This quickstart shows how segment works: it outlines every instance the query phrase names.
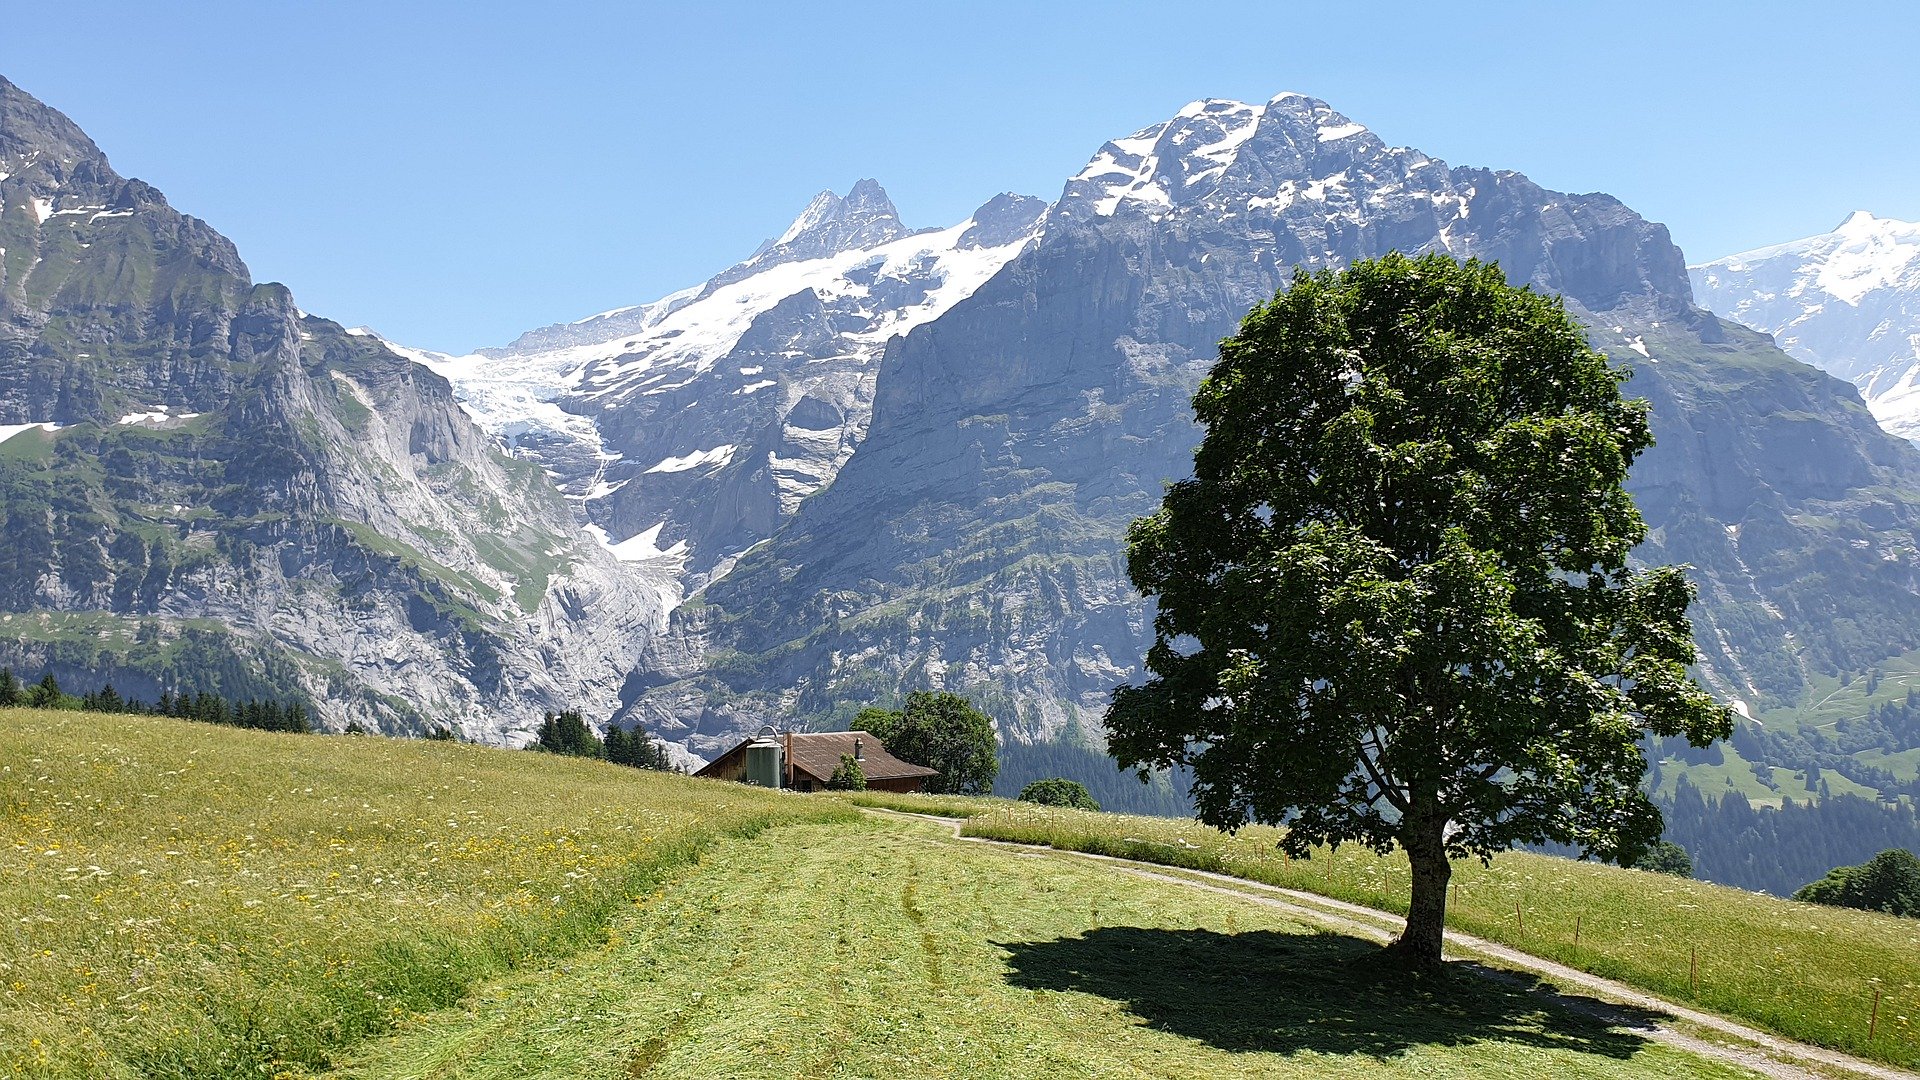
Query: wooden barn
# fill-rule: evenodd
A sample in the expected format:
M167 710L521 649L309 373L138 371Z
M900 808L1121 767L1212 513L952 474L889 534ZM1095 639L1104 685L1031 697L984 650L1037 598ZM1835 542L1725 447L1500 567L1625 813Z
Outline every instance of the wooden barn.
M910 763L892 755L880 740L864 730L840 732L767 734L743 741L697 772L696 776L744 782L765 783L760 774L750 775L749 760L756 747L771 761L777 748L779 786L805 791L825 790L843 755L850 755L860 762L869 789L899 792L920 792L929 778L939 775L937 770Z

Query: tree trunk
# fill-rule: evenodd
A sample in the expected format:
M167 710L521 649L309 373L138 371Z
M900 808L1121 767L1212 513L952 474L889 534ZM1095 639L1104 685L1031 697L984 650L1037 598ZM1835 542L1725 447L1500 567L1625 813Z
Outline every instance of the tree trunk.
M1441 962L1451 865L1445 850L1445 822L1429 800L1418 800L1405 819L1401 839L1409 858L1411 877L1409 912L1403 934L1390 948L1412 966L1433 966Z

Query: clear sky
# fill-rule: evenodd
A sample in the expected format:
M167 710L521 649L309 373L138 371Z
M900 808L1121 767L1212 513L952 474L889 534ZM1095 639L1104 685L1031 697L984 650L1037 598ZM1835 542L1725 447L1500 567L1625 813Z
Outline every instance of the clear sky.
M192 0L186 3L0 0L0 72L82 124L123 173L147 180L236 241L258 279L288 282L305 309L421 347L461 351L698 283L778 233L816 191L879 178L911 226L953 224L1000 190L1052 197L1103 142L1165 118L1196 97L1264 100L1286 89L1322 98L1387 139L1456 163L1515 169L1554 189L1609 192L1670 229L1693 261L1829 230L1854 208L1920 221L1920 5L1907 2L1431 2L973 3L623 3L420 0Z

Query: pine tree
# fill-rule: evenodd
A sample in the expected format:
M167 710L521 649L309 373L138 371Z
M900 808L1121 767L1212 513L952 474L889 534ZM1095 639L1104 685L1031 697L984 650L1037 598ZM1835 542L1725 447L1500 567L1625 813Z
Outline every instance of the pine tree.
M604 737L604 752L606 760L615 764L631 766L637 765L635 744L636 734L615 726L610 726Z
M18 681L10 669L0 669L0 707L13 707L21 704L22 695Z
M62 693L56 678L49 670L30 693L28 704L38 708L56 708L61 704Z
M593 734L580 711L568 709L556 714L550 712L546 713L535 744L538 749L558 754L599 758L604 756L604 745Z

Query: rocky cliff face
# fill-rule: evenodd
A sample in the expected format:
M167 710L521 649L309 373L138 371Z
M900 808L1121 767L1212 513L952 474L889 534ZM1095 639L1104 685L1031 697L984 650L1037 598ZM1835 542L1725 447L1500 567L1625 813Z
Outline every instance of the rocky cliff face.
M688 591L724 573L742 552L771 535L805 498L829 484L866 432L879 356L890 338L937 318L992 275L1030 241L1046 204L1039 199L1002 194L953 228L910 231L878 184L863 179L844 197L823 191L776 240L704 284L648 304L530 332L509 346L459 358L404 349L450 379L472 414L517 455L550 471L586 521L621 559L680 559Z
M676 612L627 688L627 716L707 754L740 731L769 720L834 724L862 705L923 685L959 689L985 702L1007 735L1019 740L1099 739L1098 721L1113 686L1138 677L1149 614L1124 577L1124 528L1158 503L1162 484L1188 474L1197 437L1187 402L1224 336L1295 272L1398 250L1497 260L1512 280L1562 295L1601 349L1637 371L1630 390L1654 400L1657 445L1638 466L1634 487L1654 531L1643 557L1694 562L1705 595L1697 617L1709 680L1757 708L1798 701L1810 671L1851 667L1914 642L1920 622L1913 538L1920 457L1876 427L1849 388L1693 306L1683 258L1664 230L1607 196L1551 192L1512 172L1458 167L1384 142L1317 100L1286 94L1264 104L1198 101L1170 120L1103 146L1046 215L1038 239L963 302L887 347L866 438L827 488L805 502L779 533ZM1856 612L1860 629L1836 627L1833 610Z
M450 723L474 738L518 742L548 707L611 708L611 688L675 594L669 568L621 567L581 530L538 468L506 458L462 414L445 379L296 306L284 286L253 283L233 246L204 223L175 211L151 186L117 176L99 150L66 118L0 79L0 664L53 670L75 683L111 676L124 692L149 697L163 688L310 697L325 723L405 730Z
M1909 439L1920 438L1920 224L1880 218L1859 210L1830 233L1730 256L1690 268L1700 303L1727 318L1770 333L1788 353L1856 385L1873 414L1887 430Z

